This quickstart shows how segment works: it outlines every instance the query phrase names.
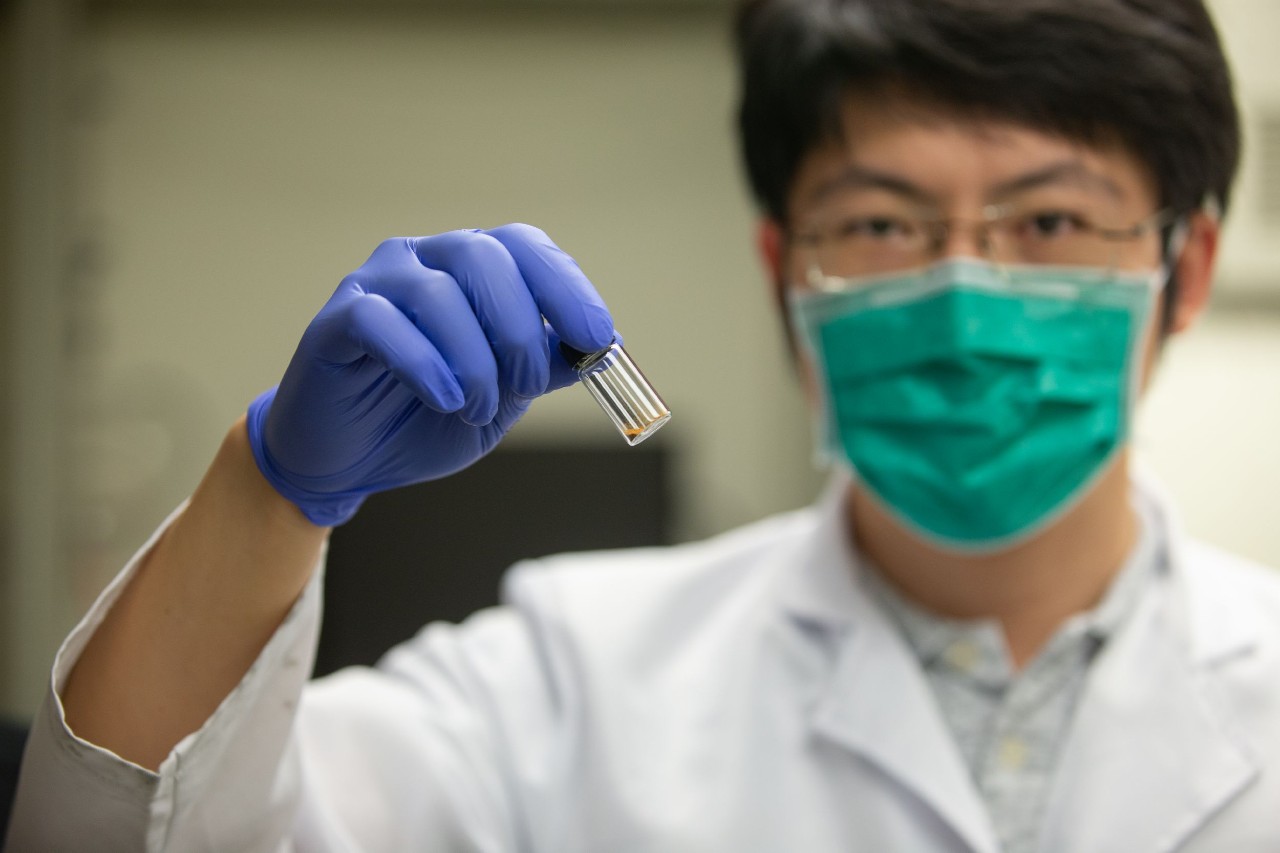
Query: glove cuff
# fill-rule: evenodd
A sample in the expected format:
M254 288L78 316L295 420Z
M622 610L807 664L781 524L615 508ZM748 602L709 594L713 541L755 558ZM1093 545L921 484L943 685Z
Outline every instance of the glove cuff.
M252 453L261 473L278 493L297 506L307 519L320 527L335 527L351 519L362 504L366 495L361 493L345 492L330 494L313 492L295 485L273 460L266 444L265 433L266 422L277 388L273 387L264 392L251 402L247 412L247 430Z

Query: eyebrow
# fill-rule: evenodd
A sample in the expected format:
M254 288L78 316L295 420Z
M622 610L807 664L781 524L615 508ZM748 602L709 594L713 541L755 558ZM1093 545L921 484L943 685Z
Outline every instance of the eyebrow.
M840 190L851 189L881 189L926 204L936 203L936 197L905 178L889 173L850 163L837 175L823 182L808 194L806 200L810 204L815 204L824 200Z
M1124 199L1126 195L1120 185L1110 178L1089 168L1081 161L1072 159L1059 162L997 184L988 190L988 196L995 199L1005 198L1045 186L1057 184L1071 184L1086 189L1098 189L1117 199ZM837 175L819 185L807 197L808 204L815 204L844 189L881 189L922 204L936 206L938 197L901 176L855 164L849 164Z
M1118 200L1124 200L1126 195L1121 186L1109 177L1091 169L1078 160L1066 160L998 184L989 191L992 198L1001 198L1053 184L1072 184L1085 189L1098 189Z

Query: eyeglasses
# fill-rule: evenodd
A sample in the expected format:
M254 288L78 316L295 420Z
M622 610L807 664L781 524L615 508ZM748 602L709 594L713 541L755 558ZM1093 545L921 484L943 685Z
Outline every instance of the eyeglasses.
M1026 209L1006 203L984 207L980 220L966 221L909 213L872 213L849 210L832 210L812 227L792 233L792 238L810 278L846 278L882 274L926 266L941 258L952 235L962 228L973 231L976 245L986 259L1000 265L1084 266L1098 268L1115 268L1123 245L1171 225L1178 219L1171 210L1161 210L1135 224L1123 228L1100 224L1101 216L1087 211L1063 209Z

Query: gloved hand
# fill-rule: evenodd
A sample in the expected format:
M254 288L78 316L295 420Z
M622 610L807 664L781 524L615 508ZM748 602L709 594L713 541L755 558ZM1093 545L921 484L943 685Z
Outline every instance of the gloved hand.
M578 379L559 351L560 340L581 351L596 351L609 345L615 333L607 308L579 267L540 230L523 224L483 231L458 231L431 237L390 239L381 244L363 266L347 276L306 330L279 386L261 395L248 409L248 435L258 467L273 486L317 525L332 526L350 519L367 494L441 477L463 469L491 450L538 396Z

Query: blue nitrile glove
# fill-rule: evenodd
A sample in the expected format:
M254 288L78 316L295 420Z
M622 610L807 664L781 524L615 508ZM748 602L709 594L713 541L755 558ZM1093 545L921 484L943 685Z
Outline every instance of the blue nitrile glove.
M559 349L560 340L588 352L606 347L614 337L613 323L605 305L579 267L540 230L521 224L485 231L458 231L431 237L390 239L381 244L363 266L347 276L306 330L279 386L254 400L248 411L248 433L257 465L272 485L317 525L330 526L346 522L370 493L442 477L463 469L490 451L539 395L577 380Z

